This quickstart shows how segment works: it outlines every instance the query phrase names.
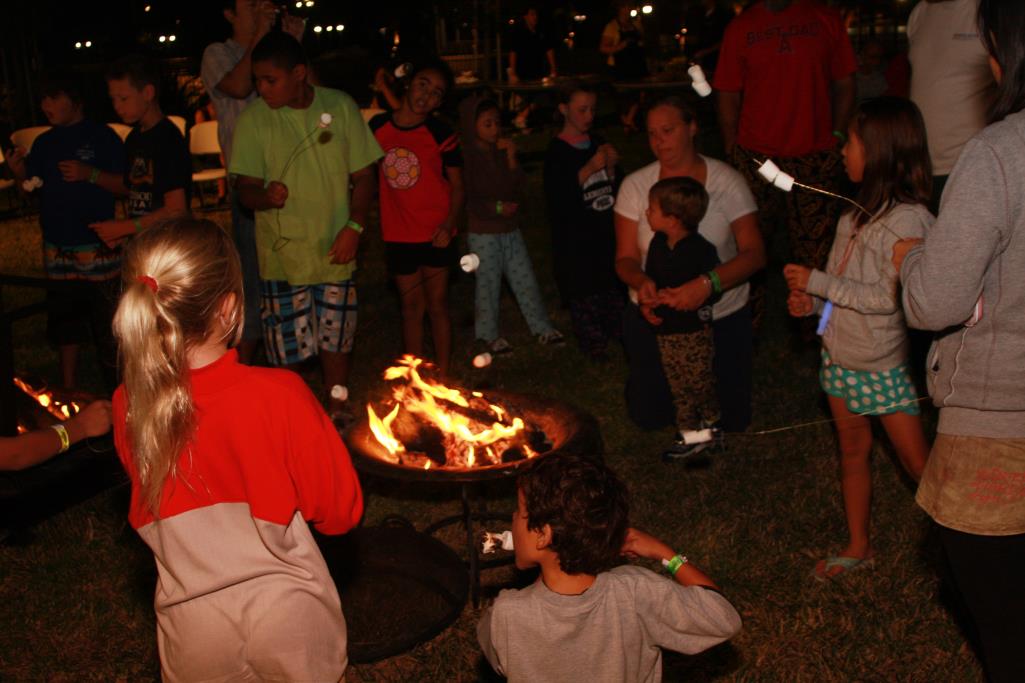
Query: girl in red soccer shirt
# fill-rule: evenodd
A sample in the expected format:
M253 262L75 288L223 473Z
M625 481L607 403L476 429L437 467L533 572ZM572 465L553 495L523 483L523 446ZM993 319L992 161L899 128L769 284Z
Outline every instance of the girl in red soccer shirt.
M113 324L124 362L124 384L114 393L113 408L116 447L133 486L128 520L155 554L158 572L155 603L163 681L236 680L340 680L346 667L346 631L338 593L306 522L327 534L343 534L357 523L362 513L361 490L346 449L329 417L300 378L290 371L241 365L233 348L242 335L243 297L239 258L230 237L212 222L185 219L149 228L134 237L125 249L123 264L124 291Z
M444 374L448 371L451 349L451 325L447 301L447 271L453 260L452 240L456 233L456 219L463 203L462 163L457 136L453 130L433 116L454 84L451 70L442 60L428 61L414 69L398 110L373 117L369 124L386 156L379 162L380 214L387 264L400 292L405 352L423 357L424 314L429 315L437 365Z

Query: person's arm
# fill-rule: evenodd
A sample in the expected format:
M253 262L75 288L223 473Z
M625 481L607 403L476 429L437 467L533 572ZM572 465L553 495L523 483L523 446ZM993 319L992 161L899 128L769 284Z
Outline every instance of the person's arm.
M851 75L832 82L833 108L833 122L834 130L846 134L848 127L856 102L856 84L855 77Z
M613 55L619 52L625 47L626 43L622 41L618 41L615 33L609 30L605 30L602 34L599 49L600 52L605 55Z
M240 203L244 206L254 211L277 209L283 208L288 196L288 188L282 183L274 181L265 186L263 179L242 175L238 175L235 182L235 187Z
M742 100L742 91L727 91L719 90L717 95L718 105L718 118L725 151L730 154L736 144Z
M652 305L656 303L656 287L653 280L646 275L641 266L641 258L640 251L637 241L638 221L627 218L616 212L614 219L616 238L616 249L615 270L618 277L629 287L637 291L640 302L646 305Z
M89 225L108 246L115 246L131 235L164 221L182 216L188 213L185 190L181 188L177 188L164 193L164 205L158 209L144 215L120 220L110 220L93 223Z
M351 191L349 217L349 221L365 229L368 215L374 197L376 164L371 164L349 175L350 177ZM359 244L360 232L347 224L340 229L336 235L329 253L331 263L338 264L348 263L355 259Z
M644 558L657 561L670 560L677 554L671 547L651 535L631 527L627 532L626 538L621 552L630 557ZM702 586L718 590L718 587L712 579L690 562L686 562L679 567L673 576L673 580L683 586Z
M449 214L439 227L433 236L432 243L435 247L446 247L455 236L457 220L465 198L461 167L448 166L444 169L450 185L450 207Z
M549 64L550 69L549 74L550 77L557 77L557 69L554 48L549 48L546 53L546 57Z
M123 173L107 171L103 171L95 167L76 160L66 160L57 163L64 180L68 182L90 182L117 196L126 196L129 192L125 185Z
M21 184L27 177L28 171L26 162L28 155L24 147L12 147L9 153L5 156L4 160L18 184L19 189Z
M249 18L252 22L251 37L245 43L245 51L242 57L215 85L218 90L226 95L238 99L247 98L254 89L251 54L256 44L272 29L275 19L274 4L269 2L262 2L253 10L244 7L245 12L254 11L256 15Z
M62 447L62 441L57 431L51 428L45 428L14 437L0 439L0 470L20 470L42 462L58 454ZM76 443L85 438L103 435L111 429L111 402L103 400L98 400L88 405L80 412L62 423L67 433L70 445Z
M511 50L508 55L509 63L507 70L508 79L510 84L518 83L519 79L517 72L517 54L515 50Z
M929 330L941 330L961 324L970 318L981 295L995 257L1006 249L1009 241L1015 236L1009 212L1014 200L1001 160L989 144L976 138L966 144L945 188L939 217L929 230L924 243L911 250L905 258L900 271L900 278L903 285L903 306L909 326Z

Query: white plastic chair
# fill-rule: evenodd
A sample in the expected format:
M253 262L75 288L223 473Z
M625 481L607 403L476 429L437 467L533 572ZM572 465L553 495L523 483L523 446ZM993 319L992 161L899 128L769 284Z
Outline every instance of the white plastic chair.
M120 123L111 122L107 124L120 138L124 142L131 131L133 127Z
M196 123L190 131L189 146L190 154L194 157L200 157L208 155L217 155L220 163L221 150L218 140L218 129L217 120ZM203 192L203 183L214 182L227 178L227 170L222 166L214 168L204 169L193 173L192 180L199 190L201 206L205 207L205 196Z
M16 147L23 147L27 153L30 153L35 140L39 135L49 130L51 126L37 126L33 127L23 128L13 132L10 137Z
M167 118L171 120L173 124L174 123L181 133L183 137L185 136L186 122L184 118L180 116L176 115L169 115Z

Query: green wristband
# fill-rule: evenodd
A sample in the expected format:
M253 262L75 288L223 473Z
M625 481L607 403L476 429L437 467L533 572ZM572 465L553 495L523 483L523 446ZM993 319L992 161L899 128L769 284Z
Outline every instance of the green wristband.
M684 556L676 553L670 560L662 560L663 567L670 576L674 576L684 564L688 563L688 559Z
M88 180L89 184L96 184L100 176L101 172L98 168L93 168Z
M503 211L503 203L501 200L497 200L499 201L496 201L496 214L498 215L502 215Z
M710 281L712 286L713 293L718 294L722 294L722 287L720 279L718 274L715 270L711 270L706 274Z
M345 225L345 227L350 228L358 234L362 234L364 230L363 226L357 222L351 219L349 219Z
M134 226L137 233L142 231L143 229L140 218L136 217L137 218L132 219L133 226Z

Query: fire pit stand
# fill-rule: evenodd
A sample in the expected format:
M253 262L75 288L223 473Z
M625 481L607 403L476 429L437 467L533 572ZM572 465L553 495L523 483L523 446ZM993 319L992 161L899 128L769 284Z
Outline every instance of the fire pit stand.
M483 529L477 526L477 522L499 521L509 523L509 515L488 512L482 498L475 511L474 506L476 485L484 482L513 479L531 460L526 459L474 468L457 468L435 467L424 469L394 462L388 452L375 438L366 418L350 426L343 435L356 468L362 473L405 481L461 484L462 514L446 517L425 527L424 534L432 535L453 524L462 523L465 529L466 557L471 601L476 608L479 601L481 570L508 564L513 560L510 555L484 559L479 554ZM501 391L488 391L487 397L503 404L509 411L541 429L553 446L533 459L542 458L556 452L571 452L598 458L602 457L603 445L597 421L591 416L562 401L532 397Z

